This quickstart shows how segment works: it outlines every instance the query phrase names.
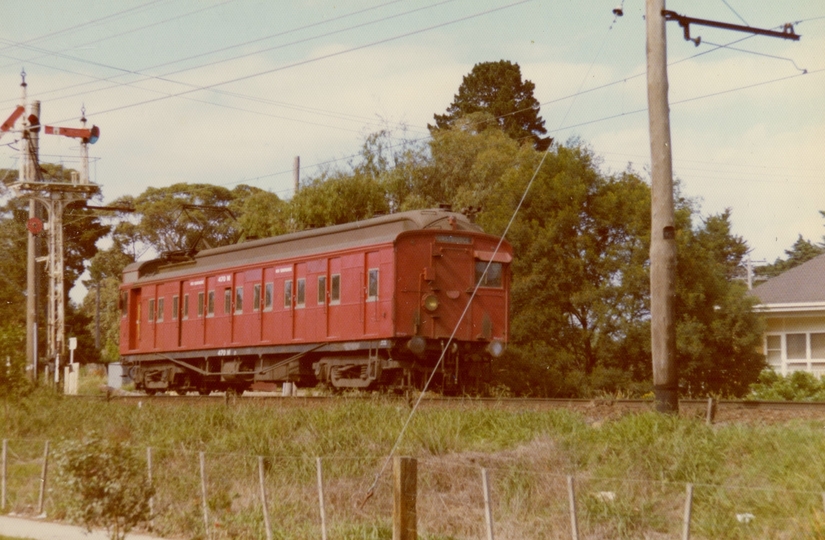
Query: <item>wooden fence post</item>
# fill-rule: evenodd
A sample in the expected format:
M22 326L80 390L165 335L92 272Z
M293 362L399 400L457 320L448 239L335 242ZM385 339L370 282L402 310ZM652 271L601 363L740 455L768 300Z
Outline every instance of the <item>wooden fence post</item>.
M417 460L414 458L395 456L393 466L394 485L393 494L393 540L417 540L417 523L416 506L417 484Z
M265 486L265 475L264 456L258 456L259 483L260 487L260 493L263 517L264 517L264 523L267 540L271 540L273 539L269 517Z
M572 540L579 540L577 519L577 515L575 493L574 477L571 475L567 477L569 504L571 523L571 536Z
M0 510L5 510L6 505L7 459L7 446L8 442L7 439L3 439L2 444L2 463L0 469L0 474L2 477L0 480Z
M205 531L205 536L207 540L210 540L210 531L208 513L208 506L205 471L205 456L204 452L199 452L200 477L201 481L202 503L202 508Z
M490 492L487 472L486 468L481 468L482 480L482 485L484 494L485 514L485 518L487 530L487 540L494 540L493 521L492 516Z
M44 515L45 493L46 489L48 465L49 447L49 441L47 440L44 446L44 453L42 470L40 482L40 489L38 503L38 515Z
M716 412L716 402L713 397L709 397L707 402L706 419L706 425L712 425L714 421Z
M684 512L682 540L690 540L690 530L692 507L693 487L693 483L688 483L686 487L686 498Z
M150 486L154 485L153 484L152 459L152 451L151 447L147 447L147 476ZM149 499L149 512L150 514L149 527L151 531L154 527L154 494Z
M327 538L325 508L325 500L323 486L323 479L321 458L317 456L316 460L317 482L319 500L321 524L322 540L327 540Z

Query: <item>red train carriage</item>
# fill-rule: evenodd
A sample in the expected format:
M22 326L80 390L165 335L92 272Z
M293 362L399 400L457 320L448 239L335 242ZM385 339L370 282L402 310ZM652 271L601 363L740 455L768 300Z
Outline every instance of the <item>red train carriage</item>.
M440 357L444 357L433 381L445 393L473 391L488 378L492 359L502 353L508 337L509 267L513 255L510 245L486 234L463 215L442 210L419 210L202 251L191 257L158 259L130 264L124 271L121 299L122 316L120 354L138 388L150 393L169 391L208 393L215 390L242 392L255 382L294 382L300 386L324 384L337 388L421 388Z

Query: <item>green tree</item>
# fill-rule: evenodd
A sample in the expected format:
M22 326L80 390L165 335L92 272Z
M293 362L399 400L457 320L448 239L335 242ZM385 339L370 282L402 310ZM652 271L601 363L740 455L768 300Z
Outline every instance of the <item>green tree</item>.
M116 241L110 248L98 252L91 261L89 268L90 278L83 283L89 290L82 303L81 310L86 320L86 333L94 345L94 337L99 327L100 337L99 361L111 362L119 360L119 347L121 316L119 290L122 279L122 270L133 260Z
M224 187L207 184L192 184L180 183L161 188L149 188L138 197L124 197L115 202L115 206L131 206L134 210L134 217L123 221L118 225L116 233L122 246L128 249L133 256L140 256L149 247L160 253L167 252L195 250L234 243L242 235L235 216L242 206L243 200L259 190L242 185L230 191Z
M767 365L763 355L758 352L764 323L751 308L758 302L747 294L747 287L741 278L748 247L744 239L731 233L730 210L705 218L699 227L683 227L678 237L676 298L675 307L677 319L677 360L683 394L695 396L718 395L741 397L747 393L749 385L756 382L761 372Z
M315 228L351 222L372 217L378 214L389 213L389 207L385 192L377 179L357 171L353 173L334 171L323 174L312 180L297 193L290 202L291 210L297 229Z
M459 119L478 112L487 112L493 118L476 118L482 129L487 125L496 125L510 137L519 142L530 141L537 150L544 151L552 145L552 138L542 136L547 132L544 126L544 121L539 114L540 105L533 95L535 84L528 80L523 81L519 64L504 60L496 62L477 63L469 74L465 76L453 101L444 115L434 114L436 126L428 126L431 132L452 126Z
M817 245L806 239L800 234L798 238L791 248L783 252L787 255L787 259L777 258L774 263L762 266L756 268L754 272L757 276L761 276L767 278L774 277L784 272L802 264L820 255L825 252L825 248Z

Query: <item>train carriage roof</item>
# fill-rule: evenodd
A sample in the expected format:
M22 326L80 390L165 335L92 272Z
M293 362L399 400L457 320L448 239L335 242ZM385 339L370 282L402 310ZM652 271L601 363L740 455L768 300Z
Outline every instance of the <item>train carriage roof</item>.
M171 262L167 257L129 264L123 271L124 283L133 283L143 279L163 278L205 273L224 268L266 262L274 258L283 259L305 256L327 251L340 250L366 245L391 243L404 231L427 229L457 230L483 232L479 226L471 222L465 215L440 209L428 209L402 212L334 226L308 230L201 251L179 262Z

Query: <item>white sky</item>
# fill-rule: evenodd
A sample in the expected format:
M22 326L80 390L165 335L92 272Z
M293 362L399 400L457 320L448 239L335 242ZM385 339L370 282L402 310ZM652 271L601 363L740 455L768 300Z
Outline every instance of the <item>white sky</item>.
M465 74L478 62L506 59L520 64L524 78L533 81L549 133L560 141L578 135L603 157L605 171L621 171L630 163L640 172L647 169L650 155L646 106L644 0L625 0L623 17L615 21L611 10L623 0L503 0L341 1L187 0L0 0L0 114L4 119L20 101L20 70L26 68L29 98L41 100L44 124L78 127L82 104L90 123L101 127L101 139L92 148L92 181L101 184L105 201L178 182L204 182L232 186L245 183L291 197L293 156L301 155L303 177L317 174L317 164L346 158L358 152L366 133L406 123L409 136L427 137L426 124L448 107ZM693 17L770 28L796 21L797 42L691 25L691 35L703 37L701 47L684 40L677 22L667 23L674 172L687 196L701 198L704 216L731 207L734 232L749 241L755 259L775 260L801 235L816 242L823 240L825 199L825 1L754 2L747 0L670 0L668 9ZM77 167L78 145L71 138L42 136L41 160ZM17 167L15 144L0 147L0 168ZM744 38L734 46L752 53L712 47ZM13 143L13 134L5 134L0 144Z

